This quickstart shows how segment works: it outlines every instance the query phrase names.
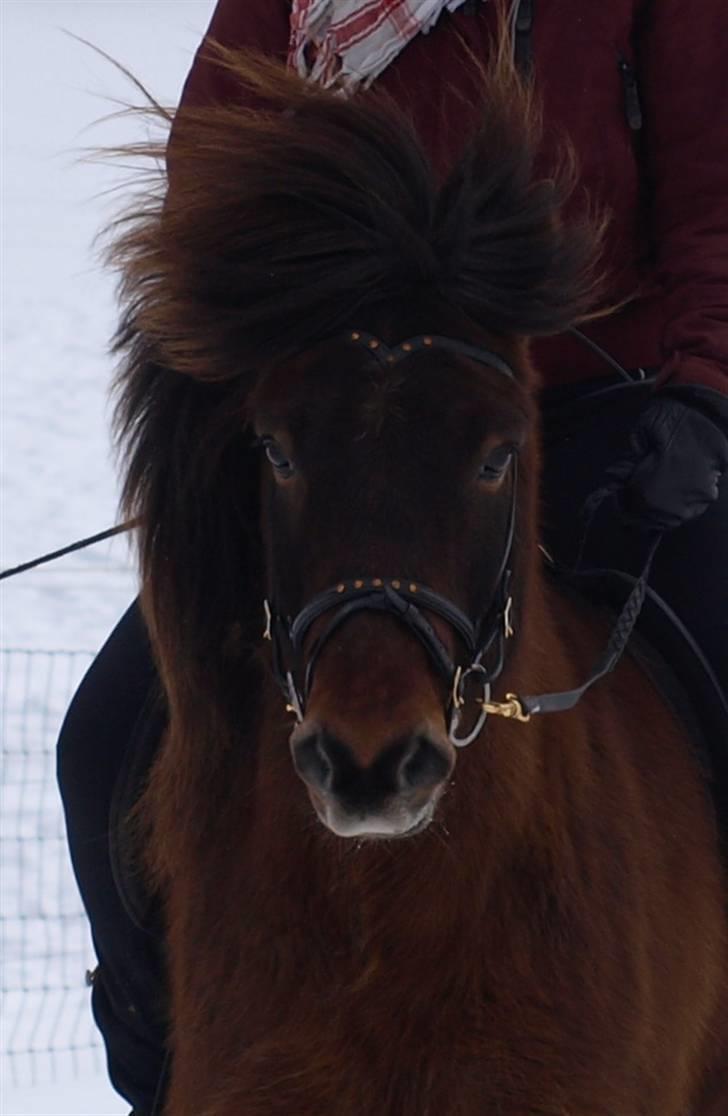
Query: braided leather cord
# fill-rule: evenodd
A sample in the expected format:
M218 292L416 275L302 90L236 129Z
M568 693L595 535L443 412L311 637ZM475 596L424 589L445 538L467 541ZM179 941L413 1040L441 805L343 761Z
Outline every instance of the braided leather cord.
M599 658L587 680L579 687L572 690L532 696L519 696L518 700L524 712L530 715L538 713L561 712L573 708L587 691L599 680L614 669L621 658L631 636L643 605L647 588L647 582L655 554L662 538L662 533L657 533L652 541L641 574L623 607L612 630L604 653Z

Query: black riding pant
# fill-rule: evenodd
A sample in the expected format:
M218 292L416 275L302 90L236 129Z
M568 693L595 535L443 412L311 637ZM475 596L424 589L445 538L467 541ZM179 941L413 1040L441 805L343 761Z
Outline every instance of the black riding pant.
M131 917L115 877L109 837L114 787L127 776L129 754L139 742L144 706L157 684L143 625L136 603L125 615L97 657L71 703L59 740L58 769L71 853L80 890L92 927L100 967L92 992L93 1010L107 1047L110 1078L117 1089L133 1105L136 1116L152 1116L163 1092L165 1057L165 987L162 945L154 930L140 928ZM605 381L573 389L552 391L544 397L544 535L548 548L565 563L573 562L582 545L585 525L578 512L587 496L602 483L606 466L623 455L631 427L649 395L644 385L615 387ZM724 687L728 688L728 483L723 484L720 501L699 518L665 538L656 558L650 583L672 606L702 646ZM645 554L646 538L622 526L614 503L607 503L596 516L583 547L583 562L638 572Z

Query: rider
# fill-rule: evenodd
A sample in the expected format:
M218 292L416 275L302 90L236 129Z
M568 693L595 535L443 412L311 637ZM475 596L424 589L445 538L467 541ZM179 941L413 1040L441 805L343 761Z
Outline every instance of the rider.
M591 538L591 553L602 564L636 569L646 530L667 529L650 580L697 639L722 685L728 691L728 483L719 483L728 466L728 89L723 70L728 38L722 0L625 0L609 5L586 5L578 0L512 0L516 61L532 75L543 104L545 164L559 134L569 135L579 160L580 188L572 205L584 205L586 196L611 212L605 266L610 277L609 300L625 304L615 315L589 324L589 336L629 371L635 381L606 412L598 399L585 425L560 438L550 415L614 384L603 358L567 335L534 344L546 423L545 528L550 547L568 558L574 555L583 526L573 512L594 489L614 489L611 512ZM159 722L139 713L154 693L156 680L139 611L133 605L96 659L70 709L60 738L59 773L74 866L92 925L99 964L93 992L93 1008L107 1045L111 1079L139 1116L152 1116L164 1086L164 987L162 947L152 919L130 909L129 889L119 877L111 808L112 791L124 803L138 773L128 765L130 753L142 773L157 740ZM486 60L502 0L219 0L207 37L229 47L250 47L287 61L304 76L350 94L372 83L384 89L410 114L438 172L444 172L476 115L477 93L473 69L463 62L468 51ZM244 96L231 77L214 62L204 41L182 94L181 109ZM174 189L174 132L169 159L170 189ZM141 742L135 724L147 726ZM110 830L112 842L97 840Z

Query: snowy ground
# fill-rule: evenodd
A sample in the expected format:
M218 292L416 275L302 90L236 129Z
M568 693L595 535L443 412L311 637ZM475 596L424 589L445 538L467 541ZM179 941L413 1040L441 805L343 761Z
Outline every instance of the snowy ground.
M26 1088L19 1092L3 1090L0 1112L5 1116L124 1116L129 1110L129 1106L111 1092L105 1080L100 1078L84 1078L83 1089L79 1088L78 1081L66 1081Z
M105 349L114 324L113 280L100 272L92 247L92 239L113 210L102 195L119 177L117 172L78 162L82 148L134 138L131 123L88 126L115 108L106 98L134 99L134 93L108 64L63 31L88 39L132 69L165 103L175 103L194 51L211 15L214 0L1 0L2 42L2 347L0 352L1 480L0 566L6 567L112 524L116 518L116 488L109 446L106 395L112 369ZM63 845L60 809L54 788L52 746L68 695L89 657L4 656L2 917L5 936L3 986L13 988L3 1003L0 1111L4 1116L77 1116L128 1111L103 1080L103 1056L90 1026L83 972L94 963ZM82 553L3 585L0 648L96 650L135 593L135 580L123 541ZM37 1043L59 1050L35 1061L19 1053L34 1027ZM76 1044L82 1049L64 1053L62 1047Z
M113 279L100 271L91 243L117 203L99 196L120 179L120 172L78 161L84 148L134 136L132 123L89 126L115 109L112 98L138 99L138 95L110 65L64 31L89 40L126 64L165 102L174 103L213 6L212 0L47 0L2 0L2 240L2 521L0 565L9 565L111 525L116 519L116 489L109 447L107 397L112 365L105 351L115 322ZM135 591L124 542L118 542L65 558L57 565L8 583L5 594L2 645L96 648Z

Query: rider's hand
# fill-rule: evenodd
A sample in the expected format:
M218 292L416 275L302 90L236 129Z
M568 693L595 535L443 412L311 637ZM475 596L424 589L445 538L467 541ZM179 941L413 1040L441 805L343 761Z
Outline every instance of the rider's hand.
M718 486L728 467L728 399L709 389L685 387L657 396L645 408L632 432L629 453L607 470L608 488L615 492L624 520L632 525L648 530L667 530L699 517L718 496Z

